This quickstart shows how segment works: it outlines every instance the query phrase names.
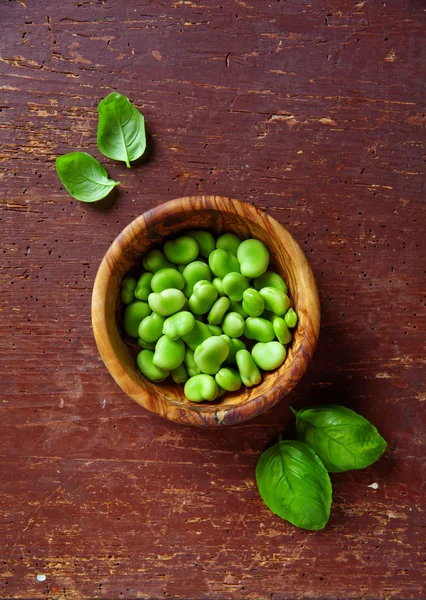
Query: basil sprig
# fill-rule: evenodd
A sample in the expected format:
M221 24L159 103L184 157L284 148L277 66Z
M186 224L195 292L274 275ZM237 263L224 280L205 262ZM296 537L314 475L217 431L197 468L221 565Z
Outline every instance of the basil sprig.
M139 158L144 153L146 146L146 138L145 133L144 118L140 112L134 107L127 97L116 92L112 92L98 104L99 116L97 138L98 147L103 154L109 158L120 161L124 161L129 168L130 162Z
M146 149L146 140L144 118L140 112L134 107L126 96L113 92L100 102L98 106L99 114L97 140L100 151L106 156L115 160L124 161L129 168L130 162L140 158ZM113 188L120 184L108 178L104 168L98 161L88 154L83 152L75 152L58 157L56 161L56 169L60 180L72 197L84 202L94 202L102 199L108 195Z
M95 202L102 199L108 195L115 186L120 184L108 178L108 174L104 168L97 160L87 153L81 152L74 152L60 156L56 160L56 168L59 178L69 194L78 200L84 202Z
M260 495L271 511L296 526L311 530L323 529L329 519L332 497L332 489L329 476L323 464L316 454L305 443L298 441L280 441L268 449L261 455L256 468L256 480Z
M311 530L323 529L329 519L332 495L332 489L328 472L341 472L353 469L361 469L370 465L380 458L388 445L376 429L367 419L347 408L336 405L327 405L303 409L297 412L291 407L296 416L297 441L280 441L265 451L259 458L256 469L256 479L260 495L272 512L296 526Z
M387 443L372 424L365 418L353 411L343 406L333 405L326 405L299 410L296 415L296 423L297 439L303 441L313 449L322 461L329 472L342 472L355 469L362 469L376 462L382 455L387 447Z

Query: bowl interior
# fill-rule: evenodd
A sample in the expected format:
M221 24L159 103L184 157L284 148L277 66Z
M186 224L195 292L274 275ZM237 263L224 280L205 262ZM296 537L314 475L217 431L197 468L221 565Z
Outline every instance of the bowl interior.
M198 424L216 424L237 422L258 414L277 401L294 386L305 370L315 348L319 325L319 305L314 278L307 262L298 245L287 231L272 218L249 205L225 199L218 203L207 199L194 201L189 198L167 203L146 213L131 223L117 238L105 256L103 266L109 275L103 278L103 286L95 284L93 310L99 311L94 317L95 334L100 352L110 372L125 392L145 407L173 420ZM288 284L290 298L299 318L284 364L276 371L264 374L262 384L251 389L243 387L239 392L228 393L213 403L194 404L188 401L183 394L183 386L168 382L153 384L141 374L137 367L135 357L140 348L124 336L121 321L122 308L120 297L120 289L123 278L130 273L139 274L142 270L142 257L150 249L161 246L167 238L174 237L194 228L208 229L216 236L226 232L233 232L242 239L257 238L267 246L270 252L270 267L280 274ZM104 329L102 336L96 326L101 322Z

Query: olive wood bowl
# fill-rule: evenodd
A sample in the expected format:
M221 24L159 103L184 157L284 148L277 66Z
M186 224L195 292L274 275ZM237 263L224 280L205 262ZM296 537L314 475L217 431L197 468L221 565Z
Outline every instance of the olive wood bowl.
M97 273L92 296L92 320L95 339L102 358L111 375L126 394L145 408L169 420L184 424L208 427L242 423L264 412L290 392L305 372L315 350L320 326L320 304L314 276L301 248L286 229L266 213L246 203L219 196L191 196L170 201L144 213L128 225L113 242L104 257ZM276 372L264 373L261 385L250 388L242 387L240 391L225 394L215 402L192 403L185 398L182 385L174 384L171 380L161 383L152 383L140 373L135 358L139 348L124 341L121 320L122 309L120 297L121 282L128 273L140 273L142 264L141 259L147 251L162 244L164 238L177 236L187 229L205 228L217 235L231 231L244 240L251 237L261 240L270 250L270 267L276 270L287 282L292 305L299 316L285 362Z

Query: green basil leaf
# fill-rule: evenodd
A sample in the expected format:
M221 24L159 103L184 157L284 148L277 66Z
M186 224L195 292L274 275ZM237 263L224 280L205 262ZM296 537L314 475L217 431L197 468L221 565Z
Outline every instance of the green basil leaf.
M265 451L260 457L256 467L256 479L259 492L265 503L272 512L296 526L310 530L316 530L323 529L329 519L332 497L332 489L329 476L324 466L316 454L305 443L298 441L281 441Z
M56 158L56 168L59 179L71 196L82 202L95 202L102 199L108 195L115 186L120 184L108 178L108 174L104 168L97 160L87 153L81 152L74 152Z
M97 141L100 151L106 156L115 160L124 161L129 168L130 162L136 160L144 153L146 146L146 138L145 133L144 118L140 112L133 106L127 97L115 92L113 92L100 102L98 106L99 114Z
M306 443L316 452L329 472L343 472L348 470L365 468L379 459L387 448L387 443L370 422L359 414L345 407L336 405L327 405L318 407L302 409L296 414L296 424L297 438Z

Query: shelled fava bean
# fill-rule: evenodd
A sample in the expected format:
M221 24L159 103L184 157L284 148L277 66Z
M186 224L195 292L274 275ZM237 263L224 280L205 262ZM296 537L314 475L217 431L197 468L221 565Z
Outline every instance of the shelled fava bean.
M195 230L173 240L166 241L162 250L156 249L147 253L143 260L144 271L138 279L127 277L122 281L121 300L124 305L123 326L127 335L136 339L142 349L137 356L137 364L143 375L153 382L162 382L170 375L175 383L183 384L186 397L192 402L213 401L227 391L236 391L243 385L250 387L260 384L263 371L272 371L282 365L286 357L286 346L292 339L291 331L297 324L297 315L291 305L286 284L280 275L269 269L269 251L261 241L254 239L241 240L231 232L221 235L216 241L209 231Z

